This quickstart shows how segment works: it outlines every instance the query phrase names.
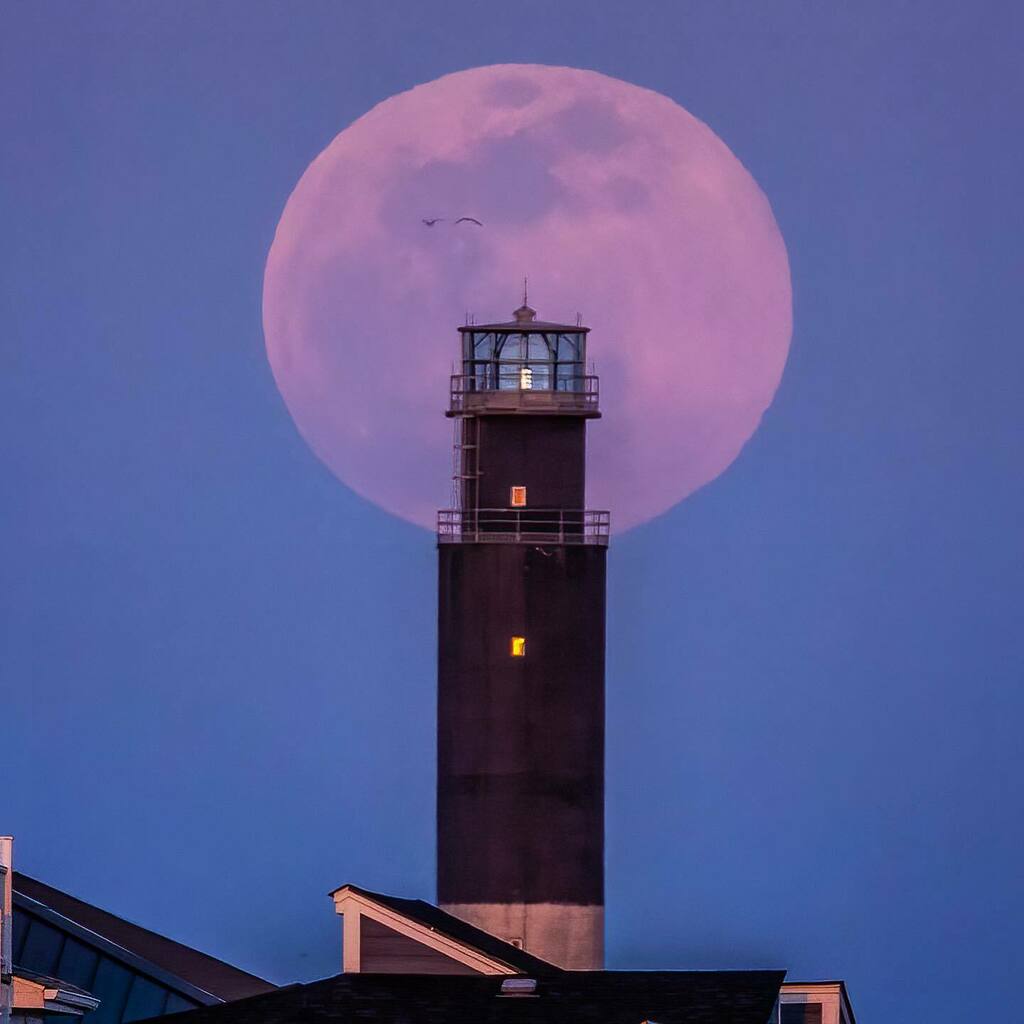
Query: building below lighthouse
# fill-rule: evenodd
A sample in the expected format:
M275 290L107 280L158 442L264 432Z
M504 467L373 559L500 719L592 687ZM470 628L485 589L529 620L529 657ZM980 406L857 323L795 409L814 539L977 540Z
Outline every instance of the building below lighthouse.
M512 321L460 327L460 371L452 376L447 415L455 420L455 508L439 513L437 881L438 902L444 910L545 960L571 970L603 967L604 897L604 682L606 562L609 514L585 506L585 458L587 422L599 417L597 376L586 372L587 327L538 321L524 298Z

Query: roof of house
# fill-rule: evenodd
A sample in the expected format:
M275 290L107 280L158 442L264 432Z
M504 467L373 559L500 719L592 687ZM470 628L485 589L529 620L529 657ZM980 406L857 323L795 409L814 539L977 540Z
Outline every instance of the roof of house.
M14 1010L37 1009L47 1011L80 1015L97 1007L100 1001L84 989L64 981L15 966L13 979L14 985Z
M138 961L144 961L221 1000L237 999L277 990L273 984L208 955L110 913L19 872L13 872L14 904L32 912L47 911L121 949Z
M71 984L65 981L22 968L16 967L13 973L17 977L47 989L58 988L62 991L72 995L87 997L92 999L92 994L85 989Z
M504 980L501 976L345 974L309 984L289 986L270 994L173 1015L169 1018L184 1024L334 1024L341 1019L392 1024L634 1024L766 1024L784 978L784 971L668 972L589 972L565 971L538 978L534 995L501 995Z
M510 966L514 972L541 975L560 970L560 968L458 918L423 900L403 898L374 892L348 883L330 893L333 897L343 890L350 891L389 908L399 914L472 949Z

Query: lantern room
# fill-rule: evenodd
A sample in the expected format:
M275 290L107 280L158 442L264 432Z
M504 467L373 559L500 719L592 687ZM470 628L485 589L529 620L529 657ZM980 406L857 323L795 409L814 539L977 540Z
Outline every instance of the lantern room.
M531 411L548 414L561 412L598 417L598 377L586 373L586 349L587 327L538 321L534 310L524 302L509 322L460 327L462 372L453 376L450 415L487 412Z

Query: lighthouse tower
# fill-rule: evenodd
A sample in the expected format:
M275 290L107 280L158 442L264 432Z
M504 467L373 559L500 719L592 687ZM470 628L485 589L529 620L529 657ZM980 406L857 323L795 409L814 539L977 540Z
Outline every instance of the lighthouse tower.
M603 967L603 865L605 591L609 513L585 510L585 445L587 420L599 417L597 377L586 374L587 327L538 321L525 299L510 322L461 327L461 371L452 377L448 415L456 420L456 508L439 512L438 805L438 901L443 909L542 958L572 970Z

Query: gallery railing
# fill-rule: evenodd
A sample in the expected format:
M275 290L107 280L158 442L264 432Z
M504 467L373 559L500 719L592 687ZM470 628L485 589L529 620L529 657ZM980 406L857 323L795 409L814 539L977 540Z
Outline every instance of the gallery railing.
M610 516L609 511L545 509L506 509L461 510L457 509L442 510L438 512L437 533L439 543L526 543L581 544L607 546L610 532Z
M599 407L599 378L595 375L576 376L566 378L542 377L536 373L527 374L521 371L515 375L494 379L471 374L456 374L451 376L450 393L450 411L456 413L502 409L518 411L569 412L589 412L596 415Z

